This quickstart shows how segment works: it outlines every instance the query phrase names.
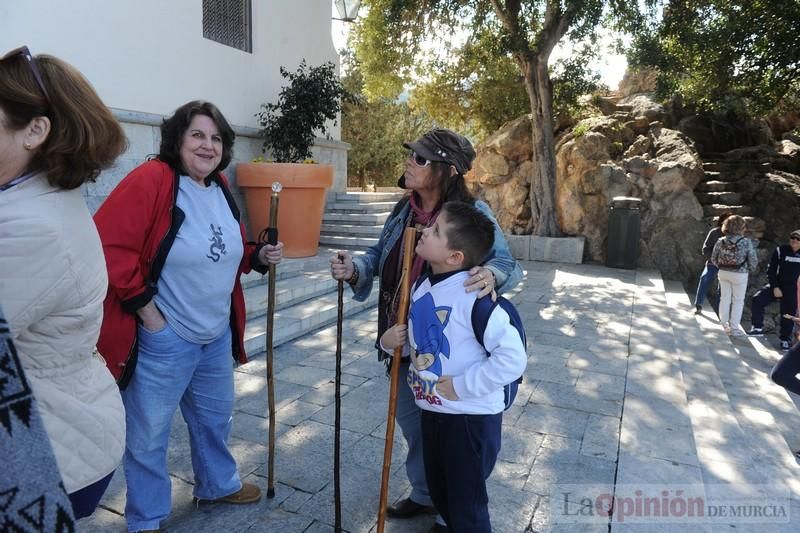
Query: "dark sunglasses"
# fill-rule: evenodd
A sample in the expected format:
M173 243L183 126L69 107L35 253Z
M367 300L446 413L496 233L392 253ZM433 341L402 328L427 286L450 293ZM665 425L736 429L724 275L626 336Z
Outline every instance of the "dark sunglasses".
M35 59L30 52L27 46L23 46L9 52L0 58L0 62L16 57L17 55L21 56L35 79L47 102L51 105L51 101L43 80L41 72Z
M409 156L414 162L417 166L421 167L425 167L430 165L431 161L411 150Z
M790 240L795 240L800 241L800 236L796 235L791 235L790 238Z

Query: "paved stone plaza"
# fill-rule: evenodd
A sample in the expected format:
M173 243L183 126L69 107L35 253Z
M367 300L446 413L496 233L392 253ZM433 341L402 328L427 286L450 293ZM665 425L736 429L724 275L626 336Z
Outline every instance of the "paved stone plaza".
M800 448L799 415L793 399L766 377L778 356L769 338L729 341L708 311L697 319L680 284L663 281L657 272L616 270L598 266L522 262L526 277L511 297L524 319L528 338L528 367L516 403L504 416L503 448L489 483L491 521L496 532L723 531L791 532L800 530L800 469L791 452ZM170 532L327 532L333 530L333 450L335 325L282 345L274 351L277 406L276 497L251 506L193 505L191 464L187 432L179 413L175 416L168 462L173 484L173 512L161 528ZM373 348L377 314L373 309L345 321L343 350L342 453L343 528L351 533L375 531L389 382ZM622 523L595 515L592 523L568 523L595 511L581 494L627 494L640 487L645 493L691 486L725 498L734 493L746 506L774 502L770 518L746 518L746 512L708 522L636 518L633 506ZM262 356L235 370L237 398L230 443L244 479L266 489L267 421L265 360ZM120 467L96 515L79 523L81 532L124 532L124 475ZM397 427L389 501L405 497L409 490L402 463L406 449ZM386 532L426 532L433 522L431 516L410 520L387 520Z

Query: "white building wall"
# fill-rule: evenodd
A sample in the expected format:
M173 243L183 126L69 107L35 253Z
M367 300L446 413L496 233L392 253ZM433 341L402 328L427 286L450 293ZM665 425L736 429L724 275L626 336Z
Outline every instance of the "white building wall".
M331 39L331 0L252 0L253 52L249 53L202 38L202 0L0 0L0 50L8 50L26 43L33 53L50 53L70 62L85 74L109 107L133 111L166 115L190 99L205 99L215 103L233 125L256 127L255 115L262 103L274 101L283 80L278 72L281 65L293 71L304 57L310 65L339 60ZM332 137L340 138L337 127Z
M285 80L280 76L279 67L295 70L303 58L313 67L328 61L340 64L331 39L331 0L252 0L252 54L203 38L202 0L0 0L0 54L24 44L35 54L48 53L65 60L81 71L121 122L129 141L129 147L112 168L102 173L97 182L82 188L93 213L123 177L150 155L158 152L161 121L183 103L196 98L216 103L238 134L232 163L225 171L233 185L233 193L239 197L235 173L236 163L261 155L261 140L257 136L256 114L262 103L273 102ZM329 130L334 141L318 139L312 154L317 161L335 165L334 184L331 191L346 191L347 153L349 145L340 141L339 124ZM245 203L238 198L243 212Z

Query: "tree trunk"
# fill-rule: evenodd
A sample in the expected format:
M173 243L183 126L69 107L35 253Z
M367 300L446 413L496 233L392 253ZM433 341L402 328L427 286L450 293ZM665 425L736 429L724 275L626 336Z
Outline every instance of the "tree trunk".
M525 85L530 103L532 117L533 173L530 186L532 233L539 236L558 237L563 235L558 224L556 213L556 169L552 103L552 87L547 69L547 58L530 58L525 66Z

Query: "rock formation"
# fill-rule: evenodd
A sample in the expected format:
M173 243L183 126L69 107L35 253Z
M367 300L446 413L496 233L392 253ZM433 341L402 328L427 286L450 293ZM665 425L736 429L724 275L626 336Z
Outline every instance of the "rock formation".
M770 142L771 134L765 122L749 125L747 137L767 144L719 153L710 152L712 130L699 127L707 123L686 118L657 104L647 94L594 98L597 113L560 132L556 138L557 188L557 217L566 234L586 236L585 260L605 262L608 234L609 201L615 196L632 196L642 198L639 266L659 268L665 277L680 280L691 287L702 268L701 244L716 215L733 211L749 217L751 238L762 239L762 264L776 243L784 242L790 230L800 228L800 176L800 150L796 135L786 134L780 142ZM531 233L530 178L532 173L530 117L524 116L510 122L477 147L477 159L466 180L474 194L490 203L505 231L514 234ZM646 85L650 80L646 77L629 80L633 88ZM759 276L752 276L753 284L762 282ZM702 159L697 148L704 147Z

